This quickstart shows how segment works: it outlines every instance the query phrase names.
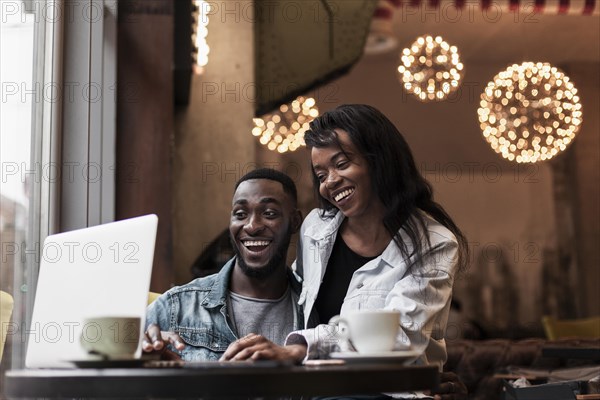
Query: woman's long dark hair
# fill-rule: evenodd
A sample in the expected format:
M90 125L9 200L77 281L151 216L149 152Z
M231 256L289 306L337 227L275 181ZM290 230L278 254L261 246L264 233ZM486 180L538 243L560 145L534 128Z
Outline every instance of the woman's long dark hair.
M363 157L367 160L368 170L374 190L384 206L386 211L383 220L384 226L399 248L404 257L408 258L413 254L417 254L417 260L422 260L423 244L419 231L426 232L425 219L418 210L424 211L454 234L458 242L458 265L460 270L466 266L468 257L468 247L466 238L443 208L433 200L432 186L422 177L416 166L409 146L398 130L388 118L375 108L367 105L348 104L340 106L318 117L310 123L310 129L306 131L304 138L308 148L321 148L335 145L344 150L334 129L347 131L351 141ZM319 181L313 170L313 180L314 188L325 215L337 208L319 194ZM401 229L407 234L412 243L412 254L408 250L407 244L402 241L399 233ZM426 244L430 247L429 238L425 233Z

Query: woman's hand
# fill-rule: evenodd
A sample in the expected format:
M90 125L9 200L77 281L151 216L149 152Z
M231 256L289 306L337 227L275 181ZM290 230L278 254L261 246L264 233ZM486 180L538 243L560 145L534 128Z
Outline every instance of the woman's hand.
M158 353L161 355L161 359L174 360L179 360L180 358L177 354L167 349L167 344L170 344L179 351L185 348L185 344L178 334L174 332L165 331L161 331L159 326L155 324L150 324L142 339L142 348L144 353Z
M250 334L230 344L226 351L220 359L220 361L262 360L292 361L300 364L306 355L306 346L302 345L298 345L278 346L261 335Z

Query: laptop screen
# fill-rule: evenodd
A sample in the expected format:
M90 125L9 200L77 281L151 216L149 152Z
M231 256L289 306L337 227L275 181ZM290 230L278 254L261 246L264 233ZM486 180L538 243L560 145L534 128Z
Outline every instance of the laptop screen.
M80 346L80 336L85 328L83 321L87 318L107 316L141 317L141 329L143 329L153 260L158 219L155 214L139 217L49 236L45 240L41 256L40 268L31 324L26 329L28 345L25 365L30 368L75 367L70 361L86 359L87 354ZM141 346L138 346L137 356L141 356Z

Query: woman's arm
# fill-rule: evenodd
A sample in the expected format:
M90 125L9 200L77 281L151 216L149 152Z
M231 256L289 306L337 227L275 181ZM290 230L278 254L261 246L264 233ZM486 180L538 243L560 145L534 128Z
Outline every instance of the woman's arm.
M403 278L397 282L386 300L386 309L393 309L401 311L401 330L398 340L404 346L408 345L413 349L422 353L421 360L427 364L436 363L442 366L446 359L446 352L444 338L452 294L452 287L457 265L458 246L456 242L449 240L435 245L424 254L420 265L413 266Z
M361 304L345 304L345 310L363 309L375 309L380 308L397 310L401 312L401 331L398 337L397 349L409 346L422 353L421 359L425 362L443 363L446 357L445 345L443 340L452 292L453 278L456 268L458 246L455 240L444 238L447 240L437 241L423 256L420 265L410 268L405 265L394 265L390 275L380 276L376 279L385 280L389 288L389 279L396 279L389 291L379 295L384 297L380 301L367 301ZM293 332L286 338L286 344L307 344L307 359L325 358L333 351L347 350L344 340L339 337L337 327L329 325L318 325L316 328ZM398 260L399 264L405 260Z

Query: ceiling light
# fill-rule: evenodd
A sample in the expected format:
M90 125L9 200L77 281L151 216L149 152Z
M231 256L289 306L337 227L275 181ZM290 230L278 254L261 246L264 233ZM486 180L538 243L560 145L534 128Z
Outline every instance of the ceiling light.
M547 63L525 62L519 65L515 64L498 74L490 81L482 94L478 111L480 126L484 137L494 150L508 160L520 163L532 163L550 159L562 151L572 142L582 123L582 108L577 90L567 76L557 68Z
M313 98L305 98L301 96L290 103L281 105L277 111L264 115L260 118L253 118L254 126L252 130L253 135L259 137L260 143L266 146L270 150L282 153L289 151L295 151L301 146L305 146L304 137L304 133L309 127L309 123L320 114Z
M441 101L457 89L462 78L464 67L460 60L457 48L448 44L439 36L435 37L429 36L419 37L410 47L403 49L401 56L401 64L397 67L400 81L406 91L415 95L420 101Z
M200 0L194 0L193 18L195 19L195 24L192 35L192 40L194 47L192 56L194 60L193 69L196 74L202 74L208 62L208 56L210 49L207 43L208 27L210 11L212 6L208 1Z

